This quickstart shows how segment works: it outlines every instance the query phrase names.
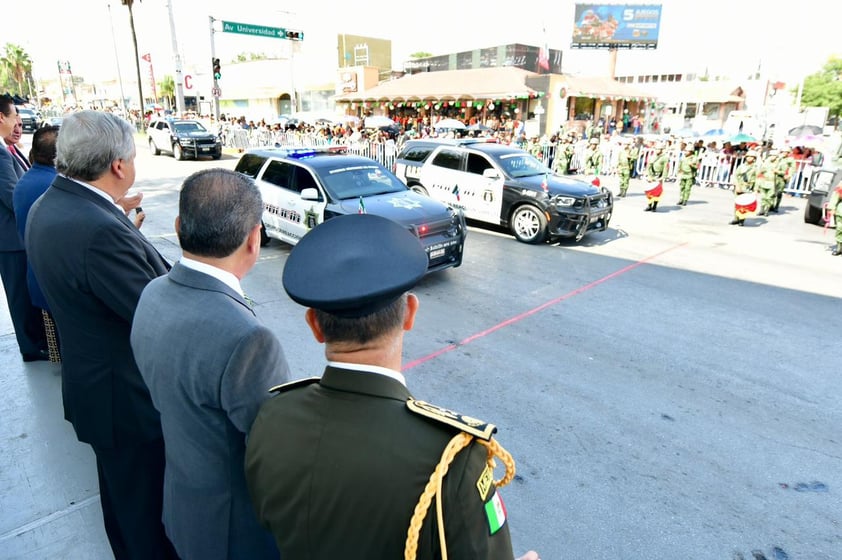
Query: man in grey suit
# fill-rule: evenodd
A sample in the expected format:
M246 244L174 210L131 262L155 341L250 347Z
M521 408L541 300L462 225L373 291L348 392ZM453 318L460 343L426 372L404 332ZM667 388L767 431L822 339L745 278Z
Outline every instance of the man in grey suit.
M244 296L240 283L259 257L262 202L259 190L249 177L224 169L206 169L189 176L182 185L175 227L184 255L167 275L152 281L143 292L134 317L131 340L137 363L161 417L166 449L163 520L168 534L182 560L221 560L278 558L272 537L258 524L245 484L244 459L246 436L261 404L270 397L269 388L289 380L289 371L280 343L271 331L261 324Z

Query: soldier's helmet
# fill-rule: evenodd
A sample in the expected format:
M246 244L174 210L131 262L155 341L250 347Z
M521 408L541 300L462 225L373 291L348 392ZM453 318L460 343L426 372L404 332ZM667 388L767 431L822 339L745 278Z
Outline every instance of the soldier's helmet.
M588 140L589 144L597 144L599 143L599 139L594 137L593 137Z
M746 154L746 158L750 157L755 158L757 158L758 154L758 152L757 151L752 149L753 150L749 150Z

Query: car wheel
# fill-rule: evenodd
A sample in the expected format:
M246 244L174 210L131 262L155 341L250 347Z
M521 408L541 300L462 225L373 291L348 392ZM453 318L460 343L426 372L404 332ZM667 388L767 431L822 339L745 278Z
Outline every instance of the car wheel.
M150 151L154 156L160 155L160 150L156 145L153 139L149 138L149 145Z
M809 202L805 205L804 218L804 222L812 224L819 224L820 221L822 221L821 211L811 206Z
M525 243L535 244L543 242L546 238L547 234L547 221L543 213L536 207L530 204L519 206L512 216L510 227L513 234L518 241Z
M180 145L181 144L175 143L173 146L173 155L175 159L180 160L184 160L185 158L184 153Z
M410 190L417 193L425 196L429 196L429 194L425 187L419 184L414 184L410 186Z
M265 226L261 221L260 238L260 246L263 247L269 244L269 243L271 239L268 235L265 228Z
M216 153L215 152L212 156L212 157L214 160L218 160L220 159L222 154L221 151Z

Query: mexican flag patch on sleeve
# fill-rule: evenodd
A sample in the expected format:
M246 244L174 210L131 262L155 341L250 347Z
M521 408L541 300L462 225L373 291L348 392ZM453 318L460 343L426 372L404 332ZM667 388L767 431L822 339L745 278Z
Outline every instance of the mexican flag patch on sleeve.
M506 521L506 511L505 506L498 490L494 494L492 497L484 506L489 525L490 532L491 536L502 528Z

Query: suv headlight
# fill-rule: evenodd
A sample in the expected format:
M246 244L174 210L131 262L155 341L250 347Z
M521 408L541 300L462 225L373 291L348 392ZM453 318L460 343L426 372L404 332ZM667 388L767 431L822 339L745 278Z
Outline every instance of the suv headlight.
M556 206L565 207L572 207L576 201L575 197L561 196L557 196L552 199L552 203Z

